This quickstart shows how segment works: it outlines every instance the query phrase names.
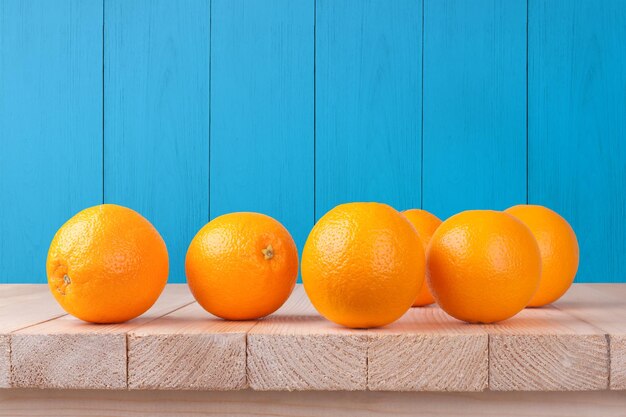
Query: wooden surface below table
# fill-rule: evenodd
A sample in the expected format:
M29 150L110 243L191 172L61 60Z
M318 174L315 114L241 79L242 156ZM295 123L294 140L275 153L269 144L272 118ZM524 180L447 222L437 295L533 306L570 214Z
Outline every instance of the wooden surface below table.
M84 323L62 312L44 285L0 285L0 386L14 390L18 388L77 389L183 390L226 391L250 388L259 391L420 391L424 392L533 391L581 391L626 390L626 284L576 284L556 305L538 309L527 309L512 319L494 325L470 325L453 319L435 306L412 309L398 321L384 328L357 330L340 327L319 316L310 304L300 284L287 302L277 313L258 321L228 322L209 315L196 304L185 285L171 284L153 308L139 318L123 324L99 325Z
M614 391L576 392L491 392L469 393L391 392L259 392L248 390L225 392L177 391L51 390L14 389L0 391L0 417L74 417L96 416L101 417L212 417L216 416L231 417L247 416L266 417L358 417L412 416L515 417L622 417L626 414L626 393Z

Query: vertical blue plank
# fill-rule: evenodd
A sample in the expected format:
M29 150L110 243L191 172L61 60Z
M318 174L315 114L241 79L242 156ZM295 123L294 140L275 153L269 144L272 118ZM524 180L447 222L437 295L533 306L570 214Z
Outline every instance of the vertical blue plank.
M55 232L65 221L79 210L102 202L102 2L74 0L40 1L1 0L0 5L0 197L0 282L46 282L45 263L49 244Z
M317 219L337 204L352 201L377 201L387 203L401 210L420 206L421 157L421 50L422 6L420 0L318 0L316 18L316 213Z
M618 0L563 0L543 1L531 0L529 4L529 199L531 203L547 205L563 215L572 225L577 234L581 251L577 282L623 282L626 277L626 170L626 2Z
M513 204L526 203L526 2L522 0L425 0L424 23L424 115L423 136L424 144L423 207L444 218L464 209L503 209Z
M189 242L200 227L208 221L208 208L209 38L209 0L188 0L177 2L165 0L105 0L105 103L104 136L105 176L104 193L106 202L126 205L138 211L152 222L162 235L168 247L170 258L170 282L184 282L184 259Z
M274 217L287 227L301 250L313 222L313 143L314 23L314 0L212 0L211 127L211 163L210 208L212 217L234 211L258 211Z

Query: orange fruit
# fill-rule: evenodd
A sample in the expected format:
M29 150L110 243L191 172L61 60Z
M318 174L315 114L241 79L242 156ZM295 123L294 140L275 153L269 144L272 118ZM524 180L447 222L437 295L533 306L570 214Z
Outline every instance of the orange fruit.
M315 308L326 318L336 323L353 328L366 328L383 326L396 320L410 308L424 280L425 255L420 239L411 223L400 213L388 205L376 203L350 203L337 206L324 215L313 228L306 242L302 257L302 278L305 290Z
M535 237L539 246L542 262L542 272L538 290L527 305L535 307L549 304L557 300L568 290L575 278L579 263L579 248L575 232L566 220L555 212L545 207L536 205L518 205L504 211L514 216L524 223L531 231Z
M185 267L188 284L193 295L200 305L211 314L230 320L244 320L255 319L271 314L285 302L294 288L298 272L298 254L295 242L285 227L274 219L263 214L250 212L238 212L219 216L205 225L193 239L187 251Z
M507 319L515 315L526 306L538 288L541 271L541 260L538 245L530 230L520 221L506 213L487 210L473 210L459 213L444 221L434 234L427 250L427 278L429 286L437 302L442 309L455 318L473 323L491 323Z
M425 251L429 243L433 234L442 222L438 217L424 210L418 209L412 209L401 212L412 224L417 231ZM430 291L426 282L422 286L420 291L416 299L413 304L414 307L419 306L425 306L434 303L435 300Z
M167 282L169 264L167 248L163 240L151 223L134 210L113 204L104 204L85 209L68 220L56 233L49 248L46 266L49 286L53 295L66 312L82 320L97 323L115 323L127 321L140 315L150 308L158 298Z

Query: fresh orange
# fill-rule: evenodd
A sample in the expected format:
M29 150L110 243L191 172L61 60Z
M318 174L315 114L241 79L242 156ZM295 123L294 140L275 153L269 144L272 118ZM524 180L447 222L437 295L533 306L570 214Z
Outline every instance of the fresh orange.
M259 213L247 212L240 212L222 215L207 223L192 240L186 256L186 272L188 284L194 297L205 310L221 318L232 320L242 320L255 319L271 314L285 302L294 288L298 271L298 252L293 239L285 227L273 218Z
M396 320L410 308L423 282L425 257L420 239L411 223L400 213L388 205L376 203L348 203L336 207L324 215L313 228L305 244L302 261L302 278L305 290L315 308L326 318L336 323L353 328L366 328L383 326Z
M158 298L166 283L168 275L168 253L165 243L153 225L138 213L128 208L110 204L105 204L85 209L68 220L56 233L49 248L46 266L49 286L53 295L62 307L70 314L85 321L99 323L115 323L127 321L140 315L150 308Z
M417 209L410 209L401 213L410 221L417 231L425 251L433 234L442 222L439 218L425 210ZM435 300L430 291L426 282L422 286L420 291L416 299L413 304L414 307L419 306L425 306L434 303Z
M532 232L538 242L542 261L542 273L539 288L527 305L535 307L549 304L560 298L572 284L577 272L579 261L579 248L575 232L566 220L555 212L545 207L536 205L519 205L510 208L505 211L522 221Z
M507 213L485 210L464 211L445 220L434 234L427 250L427 280L434 297L441 308L455 318L473 323L491 323L507 319L515 315L525 307L538 288L541 271L541 260L538 245L530 230L520 221Z

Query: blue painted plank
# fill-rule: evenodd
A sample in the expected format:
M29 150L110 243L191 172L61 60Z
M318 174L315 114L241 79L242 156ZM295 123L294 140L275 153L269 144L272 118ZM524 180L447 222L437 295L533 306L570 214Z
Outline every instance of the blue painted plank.
M105 128L104 132L105 144L104 194L106 202L125 205L138 211L152 222L164 238L170 255L170 282L185 281L184 260L189 243L199 228L208 221L209 95L209 0L188 0L177 2L166 0L105 0Z
M529 7L529 198L531 203L547 205L563 215L572 225L577 234L581 251L577 282L622 282L626 280L626 112L626 3L619 0L562 0L544 1L530 0Z
M102 202L102 1L72 0L42 1L0 0L0 283L46 283L45 263L48 247L56 230L71 216L82 209Z
M211 67L211 159L210 202L211 218L232 211L256 211L272 216L285 225L301 250L314 221L313 208L314 118L314 0L212 0Z
M423 207L443 218L465 209L503 209L526 201L526 2L522 0L425 0L424 25L424 94L423 157L424 165L423 188Z
M422 6L419 0L318 0L316 18L316 218L320 217L337 204L352 201L377 201L387 203L401 210L420 206L421 156L421 50Z

